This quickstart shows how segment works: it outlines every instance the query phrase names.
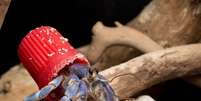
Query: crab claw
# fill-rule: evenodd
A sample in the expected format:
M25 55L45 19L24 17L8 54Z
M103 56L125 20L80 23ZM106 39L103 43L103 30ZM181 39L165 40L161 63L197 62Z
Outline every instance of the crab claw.
M62 97L60 101L87 101L88 91L88 87L87 87L85 82L81 80L80 80L78 76L74 74L71 74L69 77L69 82L68 80L67 86L64 87L65 92L64 95L66 95Z
M91 97L97 101L118 101L118 99L115 94L113 90L107 81L102 75L98 74L98 72L94 70L91 70L88 66L88 65L73 64L70 68L70 72L71 74L75 74L78 78L76 79L80 81L79 82L84 89L79 88L79 93L84 92L87 94L87 88L88 90L88 94L91 95L87 97ZM82 97L86 97L85 95ZM79 101L83 101L85 100L81 100ZM73 85L72 86L73 88Z

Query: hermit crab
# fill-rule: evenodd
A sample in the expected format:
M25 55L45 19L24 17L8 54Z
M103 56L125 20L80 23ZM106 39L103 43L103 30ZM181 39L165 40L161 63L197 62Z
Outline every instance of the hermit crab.
M113 90L105 78L96 71L91 69L88 60L79 52L75 49L69 44L68 39L64 38L56 29L48 26L42 26L31 31L23 38L19 46L18 50L18 54L21 61L24 66L28 71L39 87L38 91L24 98L24 101L36 101L40 100L55 101L119 101L118 97L115 94Z

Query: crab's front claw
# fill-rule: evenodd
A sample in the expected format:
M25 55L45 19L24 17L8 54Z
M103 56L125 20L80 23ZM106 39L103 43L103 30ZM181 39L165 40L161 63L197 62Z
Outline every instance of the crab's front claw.
M87 94L89 94L89 96L85 95L83 97L84 99L86 96L86 100L87 98L91 98L96 101L118 101L118 99L115 94L113 90L105 78L101 75L95 70L91 70L89 66L88 68L88 65L74 64L69 69L71 74L75 74L74 77L75 80L71 79L74 81L76 81L80 83L82 87L79 88L79 93L82 95L86 93ZM73 88L75 89L79 87L73 87L77 84L71 84L71 88ZM77 100L80 101L86 101L84 100ZM80 98L82 98L81 97L77 97ZM70 93L72 92L67 92ZM70 86L69 84L68 86Z

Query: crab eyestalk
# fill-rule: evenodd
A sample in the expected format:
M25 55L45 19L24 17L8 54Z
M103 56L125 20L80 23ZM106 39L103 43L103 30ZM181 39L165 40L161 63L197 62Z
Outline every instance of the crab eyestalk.
M25 100L29 100L34 101L44 99L44 98L49 101L54 101L58 100L67 101L71 100L74 101L86 101L90 98L94 98L100 101L117 101L112 99L115 95L113 91L109 85L103 77L98 74L94 75L95 73L89 71L90 64L87 59L70 45L67 39L62 36L57 30L51 27L47 26L42 26L31 31L23 38L19 46L18 50L18 54L21 61L30 74L37 84L40 90L32 95L27 97ZM97 89L101 89L97 92Z

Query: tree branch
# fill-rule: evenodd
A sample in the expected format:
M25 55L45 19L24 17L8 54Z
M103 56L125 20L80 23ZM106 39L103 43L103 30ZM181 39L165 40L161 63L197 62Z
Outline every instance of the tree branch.
M101 74L108 79L111 85L117 94L118 95L122 98L129 97L153 85L163 81L171 79L180 77L185 76L193 75L201 73L201 51L196 51L201 49L201 44L196 44L192 45L189 45L171 48L146 54L128 61L119 65L115 66L112 67L101 72L99 73Z
M116 22L117 27L108 27L104 26L101 22L97 22L92 29L93 34L94 32L93 39L93 40L88 51L88 59L93 63L95 63L99 57L103 54L104 50L110 46L117 45L125 45L137 48L143 52L149 52L158 50L163 49L163 48L151 39L142 33L136 30L125 26L120 24L119 22Z

